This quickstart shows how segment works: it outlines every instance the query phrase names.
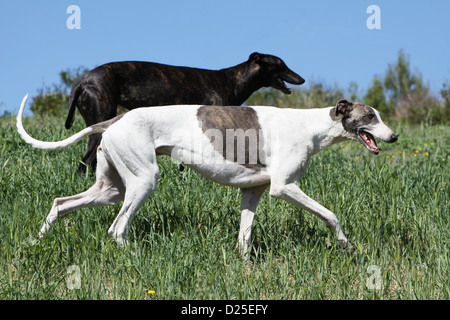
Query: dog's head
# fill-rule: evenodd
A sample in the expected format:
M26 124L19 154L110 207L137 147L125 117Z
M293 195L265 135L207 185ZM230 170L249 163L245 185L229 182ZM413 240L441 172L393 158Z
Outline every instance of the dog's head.
M387 143L393 143L399 138L389 127L384 124L377 110L369 106L357 102L353 103L346 100L339 100L334 108L331 110L330 115L333 119L342 121L342 124L350 139L358 141L362 144L372 153L377 155L380 151L376 143L375 138L378 138Z
M290 94L291 93L290 89L286 86L285 82L296 85L302 85L305 81L303 78L291 70L287 67L283 60L275 56L255 52L250 55L248 62L253 63L260 65L263 84L263 86L268 87L272 87L281 91L286 94Z

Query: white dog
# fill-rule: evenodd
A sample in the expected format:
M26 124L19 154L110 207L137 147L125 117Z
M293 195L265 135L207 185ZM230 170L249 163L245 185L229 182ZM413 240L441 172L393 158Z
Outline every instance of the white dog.
M17 119L18 132L26 142L39 149L57 149L66 147L91 134L103 132L102 140L97 152L98 164L95 184L86 191L74 196L55 199L51 210L39 234L41 239L57 219L78 208L115 204L123 200L123 206L108 232L122 246L127 244L127 231L134 216L150 194L155 190L159 174L156 156L168 155L184 163L205 177L221 184L240 188L242 193L242 210L238 242L242 255L247 257L253 218L261 195L269 187L271 196L285 200L313 213L335 232L340 243L345 246L349 244L335 215L301 191L296 182L305 171L311 156L332 144L346 140L360 141L371 153L379 153L374 137L389 143L396 142L397 136L382 121L379 114L374 108L345 100L338 101L335 107L316 109L281 109L273 107L203 106L198 105L153 107L135 109L122 116L89 127L62 141L56 142L43 142L30 137L23 128L22 117L27 95L22 102Z

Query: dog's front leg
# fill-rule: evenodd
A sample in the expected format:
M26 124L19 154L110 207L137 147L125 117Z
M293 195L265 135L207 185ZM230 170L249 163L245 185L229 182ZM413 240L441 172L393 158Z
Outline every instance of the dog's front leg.
M276 184L272 183L270 191L271 196L282 199L288 202L296 205L312 213L325 222L326 225L335 232L341 245L345 247L351 247L341 228L337 217L330 211L309 197L300 189L296 183L282 184Z
M267 187L267 185L263 186L259 186L254 188L245 188L241 189L242 198L241 205L241 218L239 234L238 239L238 246L241 254L244 259L248 259L251 232L252 224L255 212L260 199Z

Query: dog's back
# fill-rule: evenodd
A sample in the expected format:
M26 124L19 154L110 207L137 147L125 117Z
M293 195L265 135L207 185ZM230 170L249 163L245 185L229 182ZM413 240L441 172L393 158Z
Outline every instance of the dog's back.
M105 91L110 95L115 96L117 103L128 109L132 109L138 106L159 106L172 104L194 104L209 99L217 93L216 102L222 104L233 104L234 101L228 101L229 95L220 94L230 85L220 70L212 70L173 66L149 62L128 61L124 62L114 62L102 65L85 74L82 80L84 87L93 85ZM153 97L158 97L157 101Z

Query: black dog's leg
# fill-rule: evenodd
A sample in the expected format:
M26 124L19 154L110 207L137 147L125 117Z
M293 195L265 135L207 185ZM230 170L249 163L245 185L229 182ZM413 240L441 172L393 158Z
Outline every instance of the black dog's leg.
M88 137L88 143L87 150L85 154L82 159L82 161L79 165L77 169L77 173L84 174L86 171L86 166L90 166L93 171L94 172L95 172L97 163L97 156L96 158L97 149L101 141L102 135L100 134L94 134Z
M86 90L81 97L80 106L79 110L84 119L87 127L88 126L111 119L115 117L117 113L117 102L111 100L107 94L101 96L96 92L91 92L90 90ZM97 149L101 141L102 135L100 134L92 134L89 138L87 150L82 160L77 169L78 173L86 173L86 166L90 166L95 173L97 162Z

